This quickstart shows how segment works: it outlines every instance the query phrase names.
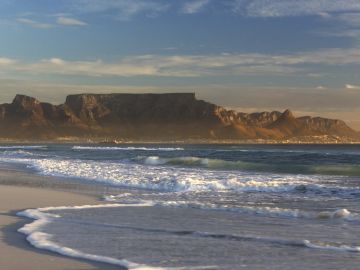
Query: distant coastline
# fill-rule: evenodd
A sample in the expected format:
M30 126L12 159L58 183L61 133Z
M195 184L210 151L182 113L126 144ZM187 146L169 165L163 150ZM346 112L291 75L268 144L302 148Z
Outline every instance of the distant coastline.
M94 144L106 146L116 145L121 146L141 144L147 145L150 144L178 145L185 144L183 145L200 144L211 144L218 145L222 144L247 145L293 145L300 145L304 144L310 145L312 144L317 145L321 144L328 145L355 144L360 144L360 141L329 138L307 138L306 140L302 140L298 138L283 140L264 140L262 139L246 140L177 140L173 141L169 140L164 140L160 141L154 140L124 140L120 142L116 143L109 143L105 144L100 140L77 138L64 138L49 140L24 139L22 140L14 139L0 138L0 144L32 144L36 143L41 144Z

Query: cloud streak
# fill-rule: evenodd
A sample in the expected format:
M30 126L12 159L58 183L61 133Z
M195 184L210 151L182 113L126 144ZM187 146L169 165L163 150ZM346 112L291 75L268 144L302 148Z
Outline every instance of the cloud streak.
M235 11L251 17L283 17L296 16L319 15L334 12L349 12L360 11L360 2L356 0L344 0L340 1L328 0L255 0L251 1L241 0L234 0L233 5L234 12Z
M360 90L360 86L357 85L347 84L345 86L346 89L355 90Z
M203 9L204 7L210 3L210 0L194 0L196 1L192 1L185 3L183 7L182 8L182 12L186 14L193 14L197 13Z
M45 59L33 62L27 62L9 58L0 58L0 71L17 71L44 74L80 75L89 76L112 76L123 77L146 76L183 77L220 76L243 75L259 75L264 74L271 75L283 75L299 73L308 74L307 68L320 65L325 66L335 66L360 65L360 49L326 49L317 51L279 55L254 53L240 54L196 55L174 55L170 56L156 55L145 55L126 57L113 62L105 62L101 60L91 61L70 61L58 58Z
M35 28L44 29L48 29L53 27L53 25L46 23L37 22L37 21L25 18L20 18L16 19L16 21L21 24L29 26Z
M207 5L211 4L217 7L217 10L231 10L242 15L252 17L277 17L300 16L315 15L328 17L330 13L340 13L344 12L353 13L360 11L360 2L357 0L343 0L339 1L329 0L240 0L213 1L209 0L187 0L184 4L180 5L181 13L190 14L197 13ZM171 1L157 0L73 0L68 7L79 12L88 12L92 13L112 11L116 11L120 17L128 18L141 13L149 14L154 13L158 14L172 8L180 7L177 3ZM353 19L358 20L355 16Z
M176 11L183 14L195 14L205 9L206 6L212 6L211 12L233 12L245 17L280 17L303 16L313 15L328 19L332 16L338 16L344 23L359 25L359 20L360 4L359 0L342 0L340 1L330 0L234 0L212 1L214 0L186 0L180 1L158 0L70 0L72 1L62 0L58 7L58 12L69 12L72 14L86 14L90 13L95 14L102 13L114 18L121 20L128 20L138 15L144 15L150 17L155 17L168 11ZM41 23L27 19L22 22L37 28L46 28L46 24ZM72 25L76 25L75 20Z
M56 16L56 21L53 22L53 24L40 22L32 19L24 18L17 18L16 21L19 24L25 25L33 28L42 29L48 29L56 27L57 25L66 26L85 26L88 24L87 23L69 16Z
M340 21L344 22L348 25L350 26L359 27L360 25L360 12L356 13L352 12L348 13L344 13L337 16L336 19L338 19Z
M58 25L73 26L85 26L88 24L84 22L74 18L61 16L59 17L58 17L56 21Z
M68 4L69 8L79 13L98 13L109 12L116 13L116 19L127 20L139 14L144 14L151 17L163 12L167 10L170 6L170 5L161 1L149 0L75 0Z

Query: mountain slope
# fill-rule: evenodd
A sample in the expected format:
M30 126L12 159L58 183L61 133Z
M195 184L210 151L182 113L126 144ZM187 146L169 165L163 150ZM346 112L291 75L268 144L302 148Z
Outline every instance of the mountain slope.
M166 140L189 139L218 140L229 139L233 140L250 139L267 139L280 140L305 136L338 136L353 139L359 139L359 134L346 125L343 121L309 116L295 118L289 109L282 113L277 111L246 114L248 113L240 113L197 99L193 93L175 93L171 94L83 94L67 96L65 104L55 105L40 102L34 98L17 94L12 103L0 105L0 137L18 139L32 138L36 139L54 139L67 136L82 138L121 138L133 140Z

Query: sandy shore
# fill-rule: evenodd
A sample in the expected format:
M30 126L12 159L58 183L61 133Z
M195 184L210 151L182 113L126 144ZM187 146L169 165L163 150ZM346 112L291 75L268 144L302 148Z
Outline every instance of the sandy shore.
M51 206L97 204L99 202L94 195L82 194L51 189L48 187L24 187L21 183L29 183L29 180L24 180L21 175L14 172L9 174L2 171L0 179L0 270L38 270L42 269L47 270L69 270L92 269L121 269L117 266L115 266L88 261L72 259L34 248L26 241L25 236L17 232L17 229L30 222L31 220L15 216L17 212L24 209ZM18 175L14 181L15 186L9 184L14 176ZM49 182L43 179L40 181ZM7 185L3 185L5 181Z

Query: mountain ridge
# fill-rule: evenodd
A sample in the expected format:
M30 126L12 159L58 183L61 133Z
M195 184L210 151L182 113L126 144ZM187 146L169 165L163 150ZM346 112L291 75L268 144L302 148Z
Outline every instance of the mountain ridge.
M139 94L117 94L82 94L70 95L66 97L65 103L58 105L42 102L35 98L17 94L11 103L0 104L0 137L14 139L42 139L55 140L61 137L71 137L85 139L108 138L130 140L156 140L160 141L189 140L286 140L307 137L329 136L346 141L359 140L359 133L347 126L343 120L307 116L297 117L288 109L283 112L275 111L271 112L249 113L237 112L196 98L195 93Z

